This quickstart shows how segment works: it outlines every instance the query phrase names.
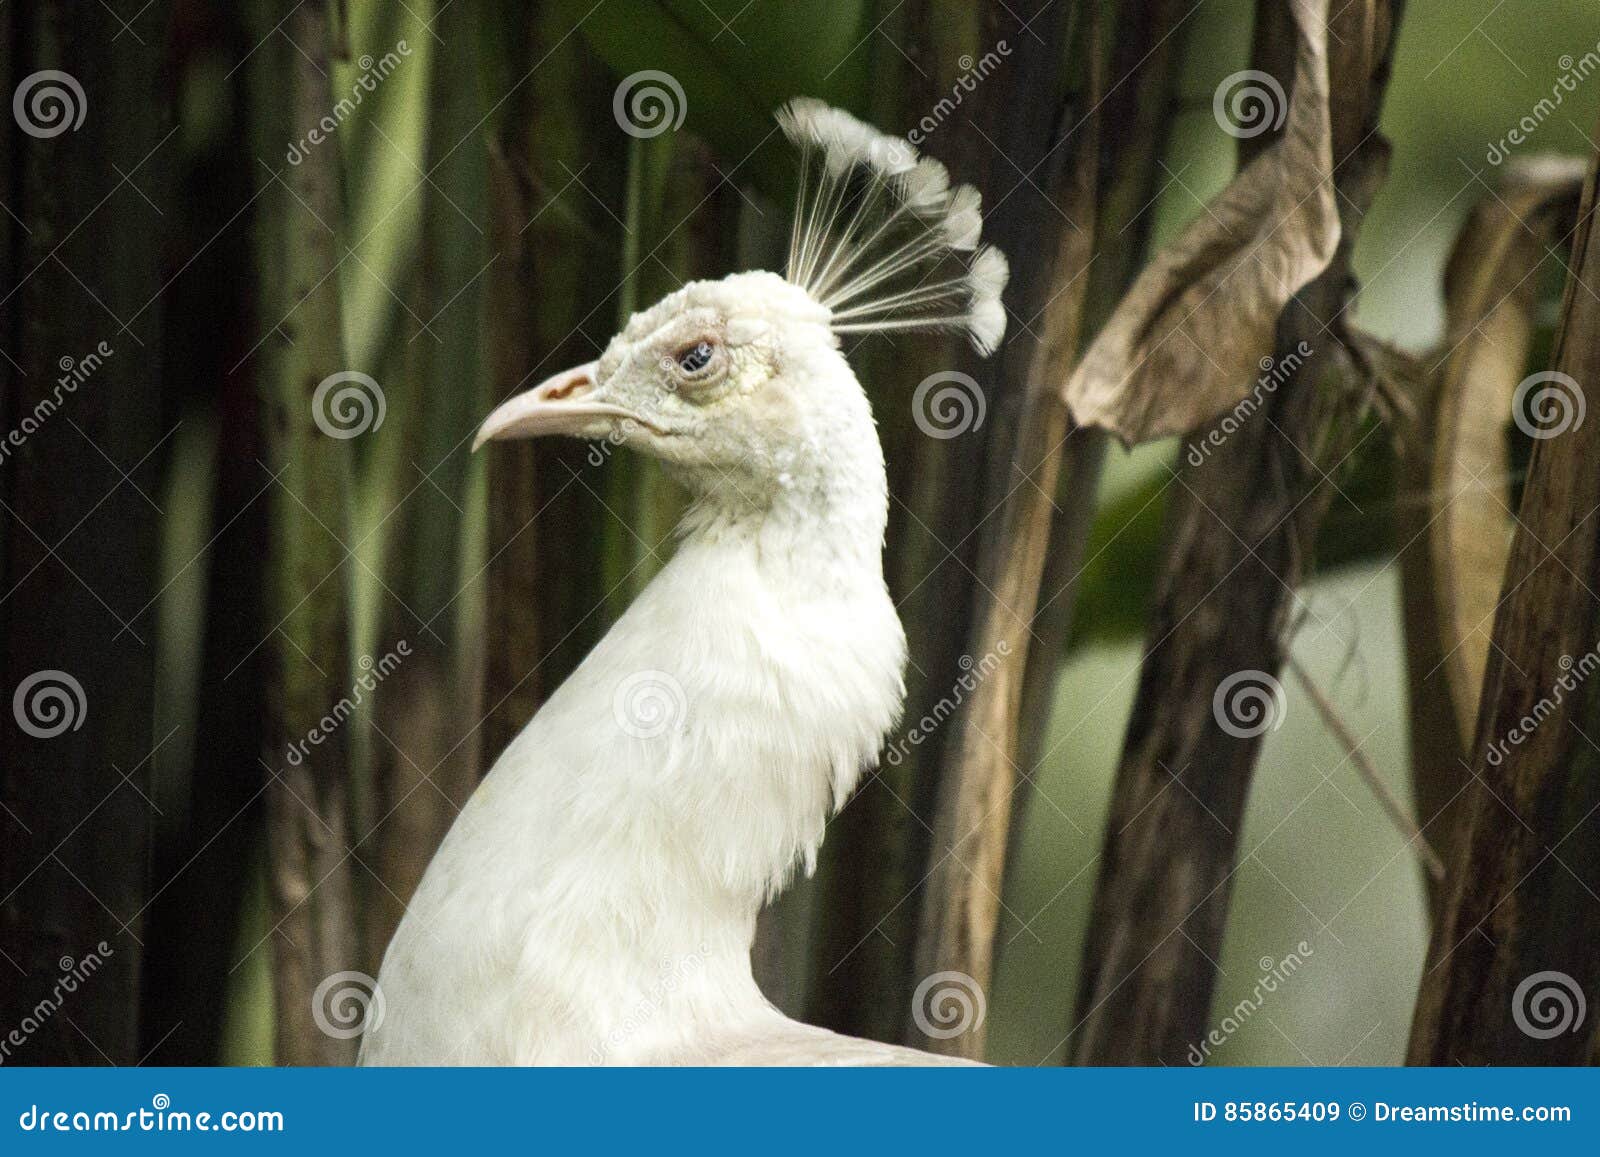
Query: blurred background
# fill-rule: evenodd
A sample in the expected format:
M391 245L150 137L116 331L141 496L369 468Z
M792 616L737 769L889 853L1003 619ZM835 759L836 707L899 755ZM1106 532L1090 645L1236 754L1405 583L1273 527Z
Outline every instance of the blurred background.
M371 973L435 842L483 769L668 556L680 498L649 464L572 444L468 453L471 432L499 398L595 353L628 315L688 279L781 264L793 167L770 112L797 93L823 97L899 133L983 188L1019 268L1010 340L1027 340L1049 295L1026 250L1051 251L1062 192L1012 148L1001 126L1065 138L1059 157L1083 156L1069 127L1133 94L1157 115L1101 129L1097 243L1082 317L1092 337L1147 257L1203 215L1254 148L1215 113L1218 87L1274 52L1251 0L1085 3L971 5L950 0L429 0L237 5L180 0L86 6L45 1L0 7L0 77L17 102L4 139L3 427L4 567L5 696L41 669L69 676L57 706L82 718L60 731L6 715L1 822L5 1023L36 1022L6 1061L262 1064L343 1058L351 1042L306 1032L305 997L336 971ZM1167 438L1126 451L1113 442L1064 468L1054 522L1088 520L1076 546L1045 567L1015 750L1021 791L1010 817L986 1000L986 1059L1005 1064L1067 1063L1084 1016L1080 979L1113 790L1136 697L1180 446ZM1300 681L1284 674L1280 725L1263 735L1236 841L1226 920L1199 1022L1216 1027L1291 953L1301 962L1206 1053L1220 1064L1399 1064L1404 1058L1431 924L1424 866ZM1406 2L1380 117L1393 157L1356 241L1348 318L1399 363L1432 366L1446 336L1445 263L1473 208L1500 195L1494 147L1568 76L1574 85L1513 152L1592 157L1600 87L1580 61L1600 48L1600 9L1584 0L1507 4ZM875 338L853 352L883 429L895 499L885 567L912 639L912 721L949 693L981 636L985 578L997 563L995 473L1029 415L1020 374L968 364L955 343ZM830 830L821 867L762 920L758 976L785 1011L859 1034L904 1040L934 915L941 784L960 774L953 723L865 788ZM1343 457L1294 605L1293 654L1395 796L1409 806L1418 740L1407 668L1401 523L1417 503L1387 427ZM924 435L912 392L934 370L959 363L983 384L991 421L951 439ZM1547 364L1565 274L1563 225L1536 274L1529 370ZM22 87L46 69L82 124L28 131ZM43 1017L38 1002L92 954L98 973ZM1030 108L1022 76L1055 80Z
M1214 1006L1219 1018L1255 988L1262 958L1278 959L1304 939L1316 948L1301 982L1283 986L1263 1016L1249 1018L1214 1055L1222 1064L1401 1064L1428 939L1424 878L1368 792L1298 685L1286 678L1286 720L1265 741L1241 839L1254 856L1242 857ZM1580 57L1600 39L1600 11L1582 2L1545 2L1519 7L1412 0L1406 6L1381 124L1394 149L1389 178L1362 231L1354 262L1361 287L1353 311L1364 328L1411 351L1433 350L1444 334L1444 269L1453 243L1492 177L1489 150L1550 94L1569 57ZM1033 926L1042 943L1008 930L997 995L994 1047L1017 1064L1045 1057L1073 1025L1043 1024L1030 1011L1030 993L1075 976L1092 890L1094 856L1137 677L1141 640L1133 633L1084 640L1064 664L1050 727L1061 746L1039 769L1040 783L1085 835L1049 806L1031 808L1012 884L1018 913L1044 912ZM1336 700L1348 723L1398 792L1405 792L1410 749L1402 607L1392 495L1360 496L1355 484L1340 483L1355 501L1336 496L1325 529L1349 536L1354 557L1315 576L1304 591L1318 623L1296 637L1295 652ZM1232 170L1232 143L1211 117L1210 95L1248 53L1252 13L1249 3L1204 4L1196 14L1180 83L1187 108L1176 116L1168 164L1201 201L1221 187ZM1532 134L1528 148L1586 159L1592 152L1600 90L1584 86ZM1102 513L1158 487L1176 448L1158 443L1126 455L1112 451L1102 487ZM1099 596L1126 609L1097 608L1088 595L1079 613L1083 633L1099 619L1127 622L1129 590L1115 577L1148 572L1153 555L1109 569ZM1157 203L1158 237L1200 212L1195 200L1175 180ZM1546 362L1560 295L1560 267L1541 289L1539 346L1529 365ZM1386 446L1375 451L1357 470L1383 471Z

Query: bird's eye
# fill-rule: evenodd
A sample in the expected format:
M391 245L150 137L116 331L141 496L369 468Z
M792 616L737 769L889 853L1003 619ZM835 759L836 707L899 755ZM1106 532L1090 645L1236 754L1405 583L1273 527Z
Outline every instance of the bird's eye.
M674 359L679 369L687 374L695 374L706 368L714 356L715 348L710 341L702 340L679 351Z

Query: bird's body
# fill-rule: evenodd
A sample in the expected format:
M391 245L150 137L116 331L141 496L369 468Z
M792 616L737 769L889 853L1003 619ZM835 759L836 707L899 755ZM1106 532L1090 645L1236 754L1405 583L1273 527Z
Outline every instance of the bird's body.
M794 281L761 271L687 286L633 319L600 359L504 404L479 439L552 432L619 438L663 460L694 496L675 555L499 759L439 848L386 955L378 982L385 1015L368 1026L361 1059L367 1064L937 1064L940 1058L829 1033L784 1019L756 988L749 957L757 913L799 867L812 867L826 822L874 762L902 707L905 637L883 579L881 559L888 500L883 458L868 403L839 347L837 314Z

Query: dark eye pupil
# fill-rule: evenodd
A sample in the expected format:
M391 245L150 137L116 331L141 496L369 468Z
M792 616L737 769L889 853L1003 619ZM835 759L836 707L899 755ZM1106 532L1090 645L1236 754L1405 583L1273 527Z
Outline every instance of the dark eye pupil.
M711 343L702 341L680 353L677 360L681 369L689 373L695 373L707 366L712 359L713 351Z

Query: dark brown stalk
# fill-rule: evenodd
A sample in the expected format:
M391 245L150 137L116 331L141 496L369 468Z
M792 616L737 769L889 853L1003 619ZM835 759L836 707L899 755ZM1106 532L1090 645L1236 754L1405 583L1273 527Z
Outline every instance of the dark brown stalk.
M389 467L384 499L384 586L375 593L382 607L378 635L364 660L387 670L386 655L398 662L372 695L372 830L362 832L358 852L367 868L367 960L375 967L433 853L475 785L481 770L477 728L483 629L472 576L482 565L471 549L470 436L489 406L490 391L480 360L485 279L492 267L487 237L486 151L479 86L462 81L478 72L478 12L468 4L452 4L435 12L427 85L429 109L421 184L422 224L403 384L390 392L388 421L403 433Z
M546 7L506 2L496 5L501 86L509 95L496 114L490 146L490 251L497 256L488 279L488 357L493 400L497 402L564 368L594 359L614 329L620 228L600 206L621 205L624 152L611 111L612 80L584 43ZM594 477L590 447L564 438L498 444L488 456L487 610L482 751L487 768L602 633L601 532L608 516L593 484L582 486L576 476Z
M44 0L0 13L0 71L21 112L5 109L0 174L0 388L0 427L7 435L0 463L0 942L0 1022L9 1033L5 1063L128 1064L140 1059L140 987L152 828L159 819L150 801L156 640L152 618L140 616L155 597L163 513L157 506L167 453L161 334L165 219L149 202L170 211L176 146L160 48L172 5L157 2L132 18L133 35L113 43L102 13L64 0ZM68 73L77 89L34 75L45 69ZM75 977L61 1006L50 1007L64 973Z
M1350 259L1362 218L1386 172L1387 146L1376 130L1401 5L1379 0L1356 0L1331 15L1330 64L1333 152L1342 238L1332 262L1285 310L1277 326L1278 363L1304 340L1312 351L1255 416L1196 466L1185 460L1178 468L1145 658L1110 812L1073 1032L1064 1043L1068 1056L1083 1064L1178 1063L1205 1028L1225 922L1246 793L1261 741L1254 728L1224 730L1213 712L1213 696L1225 679L1245 671L1274 676L1280 668L1298 587L1332 492L1324 472L1337 469L1354 444L1371 383L1341 317L1351 295ZM1256 67L1288 78L1294 35L1288 8L1269 2L1258 7Z
M276 1058L284 1064L341 1064L353 1059L356 1042L322 1032L313 1013L314 992L326 978L365 964L353 882L349 727L323 723L350 691L349 634L346 498L350 482L350 441L326 434L316 421L318 384L348 368L341 333L336 224L342 220L339 142L324 140L281 174L288 191L276 186L263 195L263 252L282 254L281 267L266 270L267 321L283 318L261 350L273 368L262 375L272 489L267 602L267 744L262 759L269 771L267 802ZM285 50L274 37L257 54L258 92L264 109L286 88L288 141L305 140L332 106L330 3L309 0L295 9L283 29L295 47ZM284 147L273 141L272 157Z
M1451 865L1452 885L1433 935L1413 1023L1409 1064L1582 1064L1594 1059L1593 1031L1581 1011L1600 989L1600 922L1595 919L1600 872L1600 682L1592 678L1600 610L1594 587L1600 556L1600 422L1570 420L1573 409L1600 378L1600 310L1587 286L1600 277L1600 234L1594 230L1595 175L1592 169L1573 243L1573 255L1553 364L1568 421L1538 425L1545 436L1536 439L1494 629L1471 760L1466 831Z
M998 926L1013 794L1018 786L1019 714L1034 617L1072 423L1060 391L1077 353L1093 245L1101 93L1105 93L1099 10L1091 7L1081 42L1087 65L1077 98L1068 108L1069 135L1053 142L1050 125L1026 125L996 142L1006 152L1033 158L1062 218L1032 217L1034 233L1046 218L1055 242L1049 259L1033 258L1022 240L1022 221L1001 210L989 217L990 235L1014 254L1019 296L1035 319L1037 338L1025 332L1006 345L1003 372L1019 402L1004 429L1015 439L995 515L1001 533L986 536L978 567L988 575L981 590L970 652L972 678L961 683L969 695L955 721L934 825L933 854L917 951L918 974L960 971L986 990L994 973L994 936ZM927 1034L919 1023L909 1039L925 1048L968 1056L982 1056L984 1025L956 1035ZM1043 103L1045 75L1027 73L1018 60L1019 82L1040 85L1034 100ZM1041 31L1052 45L1061 46L1066 31L1060 22ZM1081 509L1094 507L1092 490Z
M1170 183L1161 165L1174 122L1173 109L1190 21L1204 0L1130 0L1118 7L1105 97L1097 114L1101 121L1094 261L1089 270L1083 333L1094 334L1128 288L1149 245L1160 191ZM1079 428L1067 439L1038 607L1034 615L1021 703L1018 766L1027 772L1014 797L1010 848L1015 851L1033 792L1032 776L1037 772L1053 710L1058 672L1072 632L1089 533L1094 522L1107 436L1093 428Z
M830 824L818 871L805 1019L837 1031L890 1042L903 1041L909 1020L920 883L925 876L941 738L937 733L929 743L907 747L898 761L884 761ZM930 711L961 673L958 663L971 596L970 564L976 542L962 540L974 517L980 431L949 442L927 438L912 421L912 392L926 376L956 364L961 352L959 338L920 338L902 342L866 341L847 348L874 405L887 462L891 500L884 570L908 638L907 719L915 719ZM885 35L873 39L875 73L901 80L878 87L868 111L875 125L902 131L917 123L956 82L958 52L994 48L978 36L974 12L924 0L880 0L866 19L881 23ZM968 178L948 120L924 144L923 150L956 167L961 179Z
M1396 506L1405 627L1413 782L1420 816L1447 864L1466 829L1471 745L1490 648L1489 637L1514 530L1512 457L1505 427L1537 333L1540 279L1536 274L1551 247L1570 233L1582 192L1585 164L1546 157L1526 164L1511 163L1474 209L1455 244L1445 275L1446 331L1439 351L1426 356L1409 379L1409 401L1399 427L1402 500ZM1448 888L1430 880L1429 897L1435 917L1448 897Z
M253 206L246 209L261 173L254 154L230 134L219 132L191 157L175 208L163 207L182 237L172 260L184 273L167 289L164 328L169 380L185 388L182 437L210 430L215 443L210 495L196 505L198 551L181 556L163 599L174 603L170 633L195 632L193 724L163 747L162 754L186 755L170 782L159 784L151 796L165 812L154 857L143 975L142 1052L146 1064L220 1064L243 917L255 883L263 830L262 701L263 570L267 536L257 363L246 356L270 320L257 317ZM217 58L237 65L254 46L246 11L189 5L176 15L177 69L203 69ZM248 68L239 68L216 95L229 114L218 123L252 123ZM185 597L190 582L198 596Z

